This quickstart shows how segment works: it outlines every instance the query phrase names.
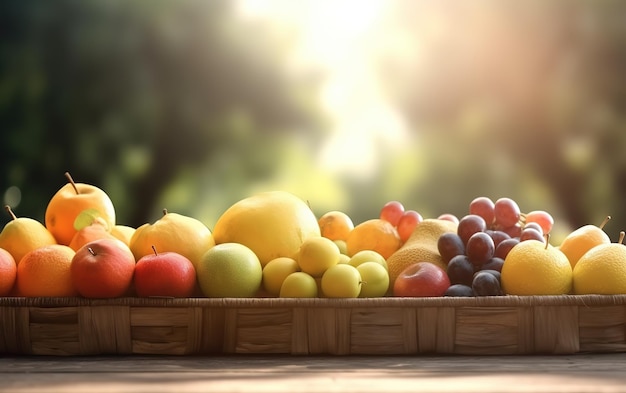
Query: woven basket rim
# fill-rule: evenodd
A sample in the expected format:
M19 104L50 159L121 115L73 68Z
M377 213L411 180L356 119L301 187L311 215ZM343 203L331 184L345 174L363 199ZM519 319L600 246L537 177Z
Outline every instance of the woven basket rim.
M79 297L0 297L0 307L65 307L88 306L119 306L142 307L207 307L220 308L247 307L282 308L286 307L295 308L302 307L347 308L394 307L402 308L409 307L513 307L558 306L601 306L622 305L626 304L626 295L561 295L539 296L520 296L509 295L505 296L461 297L409 297L352 298L272 298L268 297L252 298L205 298L127 297L108 299L91 299Z

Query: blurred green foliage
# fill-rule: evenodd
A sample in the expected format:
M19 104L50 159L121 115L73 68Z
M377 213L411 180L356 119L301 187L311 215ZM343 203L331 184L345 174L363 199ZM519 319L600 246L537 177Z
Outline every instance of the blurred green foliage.
M410 140L400 146L379 145L381 159L371 177L357 177L326 173L316 165L316 155L332 127L318 100L322 76L314 74L296 78L288 71L288 54L297 44L297 37L282 37L270 23L245 21L235 16L235 1L218 0L146 1L11 0L0 2L0 191L5 203L16 204L16 214L42 219L47 201L65 182L63 172L70 171L76 181L95 184L106 190L116 206L119 223L135 226L156 219L163 208L201 218L209 227L230 204L260 189L283 188L307 199L318 216L328 210L345 210L356 223L375 216L386 200L395 199L431 218L447 211L462 217L474 196L513 197L525 211L545 209L553 214L563 230L589 223L599 224L607 213L615 217L606 229L613 240L626 225L626 132L626 79L622 78L626 67L626 3L618 1L402 1L390 1L382 26L402 35L403 50L394 54L392 42L375 60L386 98L405 116L412 131Z

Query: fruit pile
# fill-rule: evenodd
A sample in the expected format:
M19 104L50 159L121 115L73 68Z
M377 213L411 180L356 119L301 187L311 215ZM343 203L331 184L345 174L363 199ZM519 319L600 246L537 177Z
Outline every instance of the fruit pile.
M134 228L117 224L113 203L105 192L96 186L76 182L66 173L68 182L51 197L46 210L44 223L25 217L17 217L10 207L5 207L11 218L0 233L0 296L48 297L79 296L88 298L143 297L279 297L292 298L315 297L342 298L396 296L405 297L599 294L626 294L626 247L622 246L623 232L617 243L612 243L602 226L586 225L570 233L559 246L550 245L549 235L555 222L549 212L538 210L523 214L517 203L509 198L492 199L479 197L470 202L468 214L460 218L447 213L435 218L423 218L416 210L406 210L399 201L390 201L381 208L377 217L354 225L350 217L341 211L330 211L317 218L305 201L290 193L279 191L261 193L236 202L219 217L212 230L197 219L165 210L158 221Z

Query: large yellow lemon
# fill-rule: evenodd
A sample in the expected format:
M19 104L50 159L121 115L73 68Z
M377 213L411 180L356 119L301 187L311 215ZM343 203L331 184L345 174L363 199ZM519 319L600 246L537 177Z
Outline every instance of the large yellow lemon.
M303 200L292 194L284 191L271 191L254 195L237 202L225 211L218 220L213 229L213 238L217 244L232 242L244 244L256 253L263 267L272 259L280 257L286 257L295 258L304 240L308 238L321 236L319 225L316 217L307 204Z

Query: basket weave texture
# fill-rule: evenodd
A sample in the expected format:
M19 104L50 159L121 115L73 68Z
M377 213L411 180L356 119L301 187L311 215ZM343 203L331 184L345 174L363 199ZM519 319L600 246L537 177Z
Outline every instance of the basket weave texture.
M244 299L172 298L123 298L107 300L93 300L81 298L0 298L0 354L75 356L79 355L126 354L183 355L217 354L376 355L462 354L472 355L555 354L626 352L626 295L609 296L595 295L563 296L509 296L466 298L436 298L308 299L254 298Z

